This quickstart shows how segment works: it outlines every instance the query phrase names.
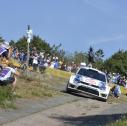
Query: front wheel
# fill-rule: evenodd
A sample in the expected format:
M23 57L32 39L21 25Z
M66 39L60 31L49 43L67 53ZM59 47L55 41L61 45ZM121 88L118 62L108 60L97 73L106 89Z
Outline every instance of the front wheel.
M71 93L71 89L68 88L69 83L68 85L67 83L66 90L67 93Z

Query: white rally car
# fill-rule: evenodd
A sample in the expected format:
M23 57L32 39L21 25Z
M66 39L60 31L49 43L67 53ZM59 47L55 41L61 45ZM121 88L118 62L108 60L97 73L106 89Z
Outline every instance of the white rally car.
M66 90L68 92L79 92L94 96L104 101L106 101L108 98L110 91L110 87L107 82L107 79L106 74L96 69L88 67L82 67L84 66L80 67L76 73L76 74L71 75L70 79L67 85Z

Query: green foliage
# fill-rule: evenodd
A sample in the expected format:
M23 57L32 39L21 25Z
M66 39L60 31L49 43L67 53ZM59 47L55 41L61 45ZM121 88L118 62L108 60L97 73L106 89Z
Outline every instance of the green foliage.
M65 55L65 53L64 49L61 49L62 44L60 43L59 45L55 45L55 44L51 47L52 51L51 49L51 54L52 56L56 56L59 57L59 60L64 61Z
M102 61L104 56L104 53L102 49L98 49L95 53L96 61Z
M22 37L22 38L17 41L15 45L16 45L16 46L19 50L23 50L26 51L27 49L27 40L25 36Z
M51 47L52 49L52 54L57 55L58 53L58 49L59 51L61 46L62 46L61 42L59 45L55 45L55 44Z
M11 40L9 43L10 46L15 47L15 41Z
M37 51L41 52L39 51L45 51L46 53L50 53L51 49L50 45L46 42L44 41L46 40L42 40L39 36L33 36L33 40L32 38L30 45L30 49L33 49L31 48L36 47ZM22 38L17 41L15 45L16 45L16 46L19 50L23 50L26 51L27 49L27 39L24 35Z
M4 87L0 87L0 107L6 108L11 107L9 108L14 108L14 103L13 102L15 97L14 96L11 91L11 88L8 86L2 86Z
M104 69L104 62L100 60L101 61L96 61L93 65L93 67L103 71Z
M77 64L80 64L82 62L88 63L88 61L87 54L83 52L74 52L74 54L65 54L65 58L64 58L66 63L69 64L71 64L73 62Z
M73 56L74 60L73 60L76 64L80 64L81 62L85 62L85 63L89 61L87 61L87 57L86 53L80 52L75 52L74 54L74 58Z
M46 53L50 53L51 52L51 48L49 44L44 40L43 40L38 36L33 36L33 38L30 44L30 48L36 47L36 49L40 52L41 51L45 51Z
M125 74L127 71L127 51L120 50L113 55L107 60L106 59L104 66L106 70L107 68L107 71L116 72L123 74Z
M106 126L127 126L127 117L125 116L123 116L123 117L115 122L108 125Z
M98 49L95 53L95 63L93 65L94 67L100 70L104 70L104 60L103 62L104 53L102 49Z
M65 54L64 61L67 65L73 63L71 62L75 59L73 59L73 54L67 53L69 54Z
M0 39L0 43L4 42L4 40L1 36Z

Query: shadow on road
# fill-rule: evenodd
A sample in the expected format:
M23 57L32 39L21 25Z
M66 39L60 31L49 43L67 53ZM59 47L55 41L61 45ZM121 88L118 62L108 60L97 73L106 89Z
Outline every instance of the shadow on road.
M66 126L107 126L105 125L110 124L116 121L117 120L122 118L123 117L127 117L127 114L114 114L110 115L102 115L86 116L75 117L71 116L67 117L66 116L58 117L51 117L49 118L58 119L59 121L63 121L61 122Z

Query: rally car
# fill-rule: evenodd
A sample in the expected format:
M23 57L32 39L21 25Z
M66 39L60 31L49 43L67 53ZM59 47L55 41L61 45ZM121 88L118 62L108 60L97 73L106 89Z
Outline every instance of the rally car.
M93 96L102 100L105 101L107 100L110 92L110 86L108 85L107 78L105 73L98 70L94 68L89 67L85 67L81 66L76 73L77 74L72 74L68 83L66 87L66 91L69 92L77 92L84 93L88 95Z

